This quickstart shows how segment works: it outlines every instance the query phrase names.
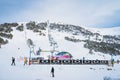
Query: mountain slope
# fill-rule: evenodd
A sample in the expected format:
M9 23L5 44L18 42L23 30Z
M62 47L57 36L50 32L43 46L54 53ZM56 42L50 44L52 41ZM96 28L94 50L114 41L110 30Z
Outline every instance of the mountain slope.
M46 26L44 29L44 25L43 23L38 26L41 29L31 29L32 27L31 25L29 29L28 28L26 25L26 23L23 23L24 28L23 31L16 30L16 27L12 27L13 31L9 32L13 35L12 39L9 39L4 37L4 39L8 39L8 43L6 45L2 45L0 49L0 77L1 75L0 80L44 80L75 80L81 80L79 79L86 80L104 80L102 79L106 76L109 77L114 80L116 78L120 79L119 74L120 74L119 70L120 70L119 66L120 64L115 64L115 66L111 68L112 70L110 71L106 70L110 67L104 65L30 65L24 66L23 63L23 57L27 57L28 58L30 54L30 50L27 43L27 40L30 39L33 41L34 47L34 52L36 52L39 48L39 47L43 50L52 50L54 46L50 46L50 43L48 35L48 30L46 30ZM57 27L52 28L51 26L51 29L49 33L52 37L55 42L57 43L58 47L54 48L57 50L61 52L61 51L65 51L70 52L73 56L74 59L83 59L84 56L86 60L87 59L100 59L109 60L111 59L111 55L102 53L103 52L96 52L93 50L91 55L89 52L90 51L89 49L84 47L85 41L89 39L85 34L89 33L93 33L90 31L87 32L84 28L75 28L80 29L81 32L77 31L77 34L76 31L67 31L66 27L64 27L64 30L54 29ZM50 77L50 70L52 66L54 66L55 70L55 78ZM50 52L41 52L41 56L45 58L49 58L47 57L52 53ZM11 57L15 57L16 59L16 66L11 66ZM99 41L95 39L95 36L92 36L90 40L98 42ZM116 55L118 56L114 56L114 58L115 60L120 59L120 56ZM65 40L65 37L69 37L70 39L72 38L73 40ZM73 41L77 39L80 39L80 41L76 42ZM37 56L32 53L32 57L39 57ZM21 26L21 23L17 24ZM37 24L35 23L33 24L33 26ZM75 30L73 28L75 27L72 27L73 30ZM57 26L58 25L54 24L55 25ZM39 26L42 25L43 25L43 26Z

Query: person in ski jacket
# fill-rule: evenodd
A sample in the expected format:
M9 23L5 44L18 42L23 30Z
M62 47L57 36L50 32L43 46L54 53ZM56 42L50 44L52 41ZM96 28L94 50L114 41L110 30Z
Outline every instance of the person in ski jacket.
M11 65L14 65L15 67L15 59L16 58L12 57L12 61Z
M54 67L52 67L51 70L52 77L54 77Z
M27 65L27 61L28 62L26 57L24 57L24 65Z

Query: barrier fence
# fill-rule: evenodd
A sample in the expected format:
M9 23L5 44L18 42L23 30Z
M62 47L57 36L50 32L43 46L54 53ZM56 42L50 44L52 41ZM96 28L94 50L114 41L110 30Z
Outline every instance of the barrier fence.
M47 64L55 64L62 65L60 64L67 65L112 65L112 64L111 60L78 60L80 59L74 60L76 59L68 60L48 60L50 59L46 60L32 59L31 59L30 63L33 64L38 64L42 65Z

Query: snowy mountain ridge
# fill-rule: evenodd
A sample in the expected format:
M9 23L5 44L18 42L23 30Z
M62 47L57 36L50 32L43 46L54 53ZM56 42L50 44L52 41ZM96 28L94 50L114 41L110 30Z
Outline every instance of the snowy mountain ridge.
M114 67L104 66L106 65L32 65L28 65L24 66L23 59L25 57L29 58L30 56L30 48L29 48L26 40L31 39L34 45L34 52L35 52L40 48L44 51L46 52L40 52L40 57L42 57L46 58L50 55L53 48L50 43L49 36L51 35L52 42L56 42L56 43L58 47L54 49L60 51L58 52L65 51L71 53L74 59L83 59L84 56L86 60L87 59L97 60L95 59L104 60L108 60L112 59L110 54L112 49L118 51L120 50L119 47L119 36L112 36L104 35L105 40L104 38L103 40L103 35L99 34L100 33L93 32L78 26L79 27L72 25L65 25L61 24L51 23L48 31L47 23L46 23L27 22L29 23L5 23L0 25L0 41L1 45L0 52L0 80L54 80L104 80L113 80L120 79L120 70L119 66L120 64L115 64ZM52 66L55 68L55 76L56 77L52 78L50 72ZM15 57L16 61L16 66L11 66L11 57ZM119 53L116 52L116 56L112 57L116 60L120 59ZM39 57L32 53L30 57ZM114 43L114 48L109 46L113 46ZM107 70L110 69L112 70Z
M120 35L120 33L119 30L120 32L120 27L116 27L108 28L92 28L84 27L87 29L91 31L98 32L103 35Z
M83 43L84 48L88 48L89 49L89 53L92 53L93 51L97 52L101 52L106 54L110 54L119 55L120 53L120 37L119 32L118 32L120 28L119 27L113 28L89 28L85 27L85 28L78 26L67 24L62 24L52 23L48 23L50 24L49 27L49 31L51 31L51 35L54 35L56 32L60 32L60 33L62 32L64 36L63 38L68 41L74 42L74 43L78 42L76 43L84 42L84 45ZM13 39L11 38L15 36L10 33L13 31L12 27L16 27L16 30L19 30L21 32L25 32L25 30L30 30L34 32L35 33L39 33L40 36L46 36L47 38L48 32L47 28L48 24L47 22L36 23L38 22L30 21L32 22L24 23L21 22L17 23L5 23L0 25L1 34L0 32L1 39L0 37L1 44L7 44L8 42L9 41L1 38L4 38ZM55 33L52 33L53 30ZM67 34L69 35L64 35ZM32 39L32 36L31 37Z

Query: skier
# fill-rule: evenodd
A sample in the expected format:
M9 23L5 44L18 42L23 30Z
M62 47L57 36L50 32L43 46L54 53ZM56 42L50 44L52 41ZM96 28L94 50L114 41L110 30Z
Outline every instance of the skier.
M28 62L26 57L24 57L24 65L27 65L27 61Z
M85 60L85 57L83 57L83 60Z
M111 59L112 67L114 66L114 59Z
M54 76L54 67L52 67L51 72L53 78Z
M15 66L15 59L16 58L12 57L12 64L10 64Z

